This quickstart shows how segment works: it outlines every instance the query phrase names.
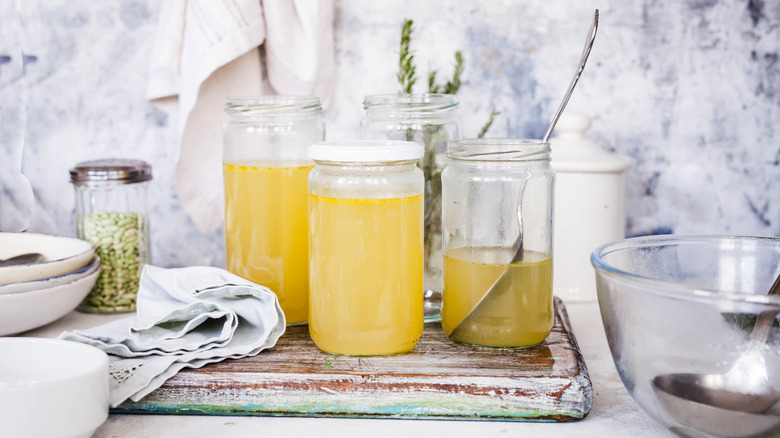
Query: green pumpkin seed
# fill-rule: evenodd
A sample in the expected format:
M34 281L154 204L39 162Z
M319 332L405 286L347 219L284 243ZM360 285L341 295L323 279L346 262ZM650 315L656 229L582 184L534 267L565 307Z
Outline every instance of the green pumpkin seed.
M140 273L145 257L144 218L134 213L106 212L93 212L82 217L83 238L94 245L97 254L101 259L99 276L91 291L79 307L82 311L108 313L135 310Z

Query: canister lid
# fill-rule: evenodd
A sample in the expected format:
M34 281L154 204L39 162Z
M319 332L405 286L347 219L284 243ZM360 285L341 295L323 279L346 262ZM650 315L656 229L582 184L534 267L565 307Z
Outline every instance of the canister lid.
M99 183L114 184L129 184L147 181L152 179L152 173L151 166L147 163L141 160L129 159L97 159L78 163L76 166L70 169L71 182L78 185L85 184Z
M354 141L331 141L314 143L309 148L309 157L314 160L341 162L357 162L372 163L414 160L422 158L424 151L423 146L415 142L380 140L356 140Z
M591 126L591 118L584 114L573 112L563 113L556 127L556 137L550 140L551 146L551 165L556 172L606 172L611 173L625 171L633 165L633 159L624 155L606 151L583 135Z

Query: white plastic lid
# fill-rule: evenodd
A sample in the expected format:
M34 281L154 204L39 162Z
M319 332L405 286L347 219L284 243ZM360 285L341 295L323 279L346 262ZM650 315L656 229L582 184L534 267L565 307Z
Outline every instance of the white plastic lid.
M331 141L314 143L309 148L309 157L314 160L341 162L389 162L421 159L424 153L424 147L416 142L381 140L355 140L353 141Z
M551 165L556 172L575 172L606 173L622 172L633 166L633 161L630 157L620 154L608 152L587 138L583 135L591 126L591 119L585 114L573 112L569 112L562 115L556 127L556 137L551 140Z

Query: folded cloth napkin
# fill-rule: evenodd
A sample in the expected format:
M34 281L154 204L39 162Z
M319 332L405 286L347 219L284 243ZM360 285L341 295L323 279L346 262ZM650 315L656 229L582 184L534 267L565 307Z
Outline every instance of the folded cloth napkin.
M110 403L113 408L129 398L136 402L157 388L183 368L197 368L210 363L256 355L263 350L272 347L285 330L285 319L276 295L267 288L250 282L221 269L210 267L193 267L170 269L148 266L143 269L138 294L136 315L86 330L63 332L58 338L85 343L99 348L109 354L111 382Z

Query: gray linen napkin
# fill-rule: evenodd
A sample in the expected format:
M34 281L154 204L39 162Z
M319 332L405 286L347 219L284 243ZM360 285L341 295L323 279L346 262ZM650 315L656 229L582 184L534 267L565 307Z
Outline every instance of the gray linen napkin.
M255 355L265 349L272 347L285 330L285 318L275 294L270 290L221 269L210 267L194 267L167 269L147 265L142 272L138 294L136 315L86 330L63 332L58 338L87 343L109 353L111 382L110 402L113 408L129 398L136 402L157 388L183 368L198 368L209 363Z

